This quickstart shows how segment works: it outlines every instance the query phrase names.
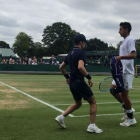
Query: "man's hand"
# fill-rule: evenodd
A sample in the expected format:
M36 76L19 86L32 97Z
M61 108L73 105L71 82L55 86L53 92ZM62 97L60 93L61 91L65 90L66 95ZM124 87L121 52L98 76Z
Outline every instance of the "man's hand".
M93 83L91 79L87 81L89 82L88 83L91 88L93 85Z
M116 58L119 62L121 60L121 56L116 56Z

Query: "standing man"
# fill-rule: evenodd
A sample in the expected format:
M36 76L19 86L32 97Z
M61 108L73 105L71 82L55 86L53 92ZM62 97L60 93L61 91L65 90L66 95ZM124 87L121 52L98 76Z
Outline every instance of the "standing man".
M12 54L9 59L9 64L12 64L13 56L12 58Z
M53 65L56 63L56 58L54 56L53 54L49 61L50 64Z
M28 65L32 65L32 60L31 56L29 56L28 63Z
M123 76L123 82L125 90L125 92L120 94L112 94L122 105L122 106L124 109L125 114L121 120L124 120L124 122L119 124L122 126L128 126L133 125L137 123L134 117L133 116L134 109L131 106L131 102L128 95L130 87L131 89L132 87L132 83L134 75L134 60L136 57L136 53L135 44L134 40L130 37L131 25L130 23L126 22L121 22L120 25L119 34L120 32L121 37L125 38L120 46L119 51L119 56L116 57L119 62L119 59L122 63L123 69L123 73L122 78ZM116 86L116 84L114 80L113 81L111 87L111 89L114 89Z
M55 118L55 119L62 128L66 128L64 121L64 119L67 115L71 113L77 109L81 107L82 103L82 98L84 98L84 100L87 100L90 106L90 124L87 129L88 132L91 132L100 133L104 131L100 129L95 125L96 111L96 102L93 94L90 88L91 86L92 88L93 83L91 79L91 77L87 72L85 68L85 61L86 57L85 52L80 49L82 49L84 48L86 43L86 39L84 35L82 34L77 34L74 39L74 43L75 45L73 49L67 56L60 66L59 68L60 68L61 73L65 76L67 84L68 84L71 92L75 101L75 103L67 108L63 113ZM69 65L70 69L70 78L66 71L65 69L66 65ZM86 83L84 79L85 76L88 80L89 87Z

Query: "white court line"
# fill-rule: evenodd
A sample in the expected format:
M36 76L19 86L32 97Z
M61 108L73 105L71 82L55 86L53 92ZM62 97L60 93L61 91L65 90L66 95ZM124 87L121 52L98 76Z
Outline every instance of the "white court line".
M140 90L140 89L136 88L131 88L135 90Z
M113 114L98 114L95 116L111 116L120 115L124 115L124 113L115 113ZM91 115L82 115L80 116L73 116L76 117L89 117ZM140 112L136 112L133 114L140 114Z
M121 104L118 102L104 102L102 103L95 103L98 104L119 104L117 103ZM72 105L74 103L70 104L54 104L52 105L60 106L63 105L61 106L68 105ZM130 101L133 103L139 103L140 101ZM86 105L90 103L83 103L81 103Z
M50 107L51 108L52 108L62 113L63 111L64 113L64 111L48 103L43 101L28 94L20 90L18 90L18 89L7 84L0 81L0 83L13 89L31 98L37 101ZM70 117L75 117L71 114L69 114Z

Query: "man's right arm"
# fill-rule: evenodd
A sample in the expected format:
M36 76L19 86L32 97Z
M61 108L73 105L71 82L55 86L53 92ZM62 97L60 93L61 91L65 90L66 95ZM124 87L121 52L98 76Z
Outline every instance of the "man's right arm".
M81 73L88 79L89 86L92 87L93 85L93 81L92 83L91 77L86 70L84 66L84 64L83 60L79 60L78 64L78 68Z

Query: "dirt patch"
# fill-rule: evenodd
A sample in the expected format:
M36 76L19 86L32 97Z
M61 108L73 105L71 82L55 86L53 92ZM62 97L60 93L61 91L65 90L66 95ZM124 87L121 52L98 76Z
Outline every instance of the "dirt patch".
M14 99L17 98L13 95L10 95L6 94L5 97L7 99Z
M2 99L13 99L18 98L15 96L15 92L16 93L19 91L5 89L0 89L0 92L2 96L1 100ZM1 105L1 101L0 103Z
M6 85L0 84L0 87L4 87Z
M17 93L19 91L7 89L0 89L0 93Z
M38 83L28 82L12 82L8 85L15 87L22 86L23 87L34 86L38 86Z
M29 106L30 106L28 101L22 100L16 100L18 101L12 100L0 100L0 109L12 110L25 108L29 108Z
M46 88L47 89L41 88L43 89L36 88L32 89L34 88L28 88L30 89L25 89L26 92L50 92L54 91L54 89L50 89Z

